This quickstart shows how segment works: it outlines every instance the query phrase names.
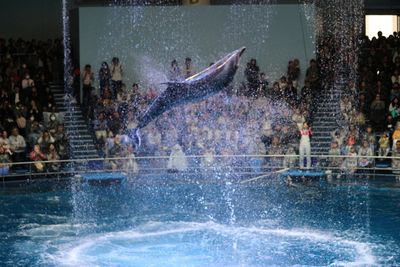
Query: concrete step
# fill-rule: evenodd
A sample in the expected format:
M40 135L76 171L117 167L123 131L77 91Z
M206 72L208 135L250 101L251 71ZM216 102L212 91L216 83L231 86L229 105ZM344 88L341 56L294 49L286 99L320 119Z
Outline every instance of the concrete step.
M84 155L93 154L97 155L97 150L93 149L85 150L75 150L74 148L73 153L75 155Z
M312 128L314 131L319 130L325 130L327 128L336 128L336 125L332 124L327 125L326 123L325 125L321 122L317 122L319 123L314 122L312 125Z
M329 141L333 138L329 135L316 135L314 134L312 138L313 141L316 142L325 141Z
M73 147L77 149L82 149L82 148L86 149L95 150L95 148L94 144L90 143L92 144L83 144L75 143Z
M82 140L83 139L92 140L92 136L88 134L82 134L78 132L74 131L70 132L68 132L68 134L71 139L76 138L78 138Z
M56 105L57 105L59 110L63 112L66 112L70 110L78 110L78 107L76 106L65 106L64 103L57 103L56 101Z
M66 129L73 131L73 130L77 130L84 129L88 130L87 127L87 125L83 124L66 124L64 125Z
M65 120L64 124L76 124L80 123L86 125L86 121L84 119L78 118L79 119L69 120Z
M324 123L328 123L335 122L336 124L337 118L330 116L317 116L315 117L314 118L314 125L316 121L317 122L318 122L322 124Z
M87 155L79 155L73 156L73 158L78 159L94 159L100 157L96 154L91 154Z
M81 128L80 129L68 128L66 126L66 131L71 135L72 133L72 136L80 134L79 135L81 136L86 135L90 135L90 134L88 130L89 129Z
M70 142L72 147L74 147L76 145L84 145L88 144L93 143L93 140L91 139L78 139L72 138L68 140L70 141L68 142Z

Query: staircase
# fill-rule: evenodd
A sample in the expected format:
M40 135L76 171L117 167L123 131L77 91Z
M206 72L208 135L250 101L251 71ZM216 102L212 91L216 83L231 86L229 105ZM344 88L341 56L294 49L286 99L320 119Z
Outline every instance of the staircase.
M80 107L77 103L73 103L65 99L64 88L62 84L51 84L50 87L52 93L53 93L56 104L60 112L64 113L64 124L66 132L67 133L70 147L70 159L87 159L98 158L98 154L94 144L93 138L88 129L87 123L84 118Z
M321 98L316 100L320 103L318 108L313 117L314 117L312 125L314 135L311 141L311 155L326 155L329 153L331 140L331 133L339 128L341 120L341 114L340 109L339 102L341 95L342 89L344 85L340 84L332 89L321 94Z

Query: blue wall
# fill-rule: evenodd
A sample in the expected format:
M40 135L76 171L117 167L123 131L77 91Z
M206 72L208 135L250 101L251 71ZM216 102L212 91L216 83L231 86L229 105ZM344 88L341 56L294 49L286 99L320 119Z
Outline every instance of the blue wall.
M115 56L119 57L123 65L125 73L124 81L129 87L134 82L140 82L143 86L152 85L156 86L160 83L166 81L165 75L172 59L177 59L181 66L186 56L191 57L196 71L200 70L229 52L242 46L247 47L242 66L251 58L257 58L261 70L266 72L271 81L276 79L285 73L288 59L299 58L301 62L303 76L310 57L314 57L314 24L313 7L307 8L303 5L241 5L237 6L160 7L83 7L79 9L80 31L80 59L81 69L86 64L91 64L97 74L98 69L102 61L110 62L111 58ZM239 76L243 74L244 67L240 72Z

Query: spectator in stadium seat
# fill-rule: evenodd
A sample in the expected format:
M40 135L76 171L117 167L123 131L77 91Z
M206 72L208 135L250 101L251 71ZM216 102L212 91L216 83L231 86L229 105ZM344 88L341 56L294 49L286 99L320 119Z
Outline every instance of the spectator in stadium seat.
M124 170L129 174L137 174L139 171L139 166L136 160L133 146L130 143L127 148L127 153L126 157L128 157L128 160L124 161Z
M391 77L392 84L396 83L400 83L400 73L399 69L395 69L392 76Z
M58 153L57 152L55 145L52 143L51 143L48 148L46 157L48 161L56 161L60 160L60 157ZM48 171L52 172L56 172L59 171L60 167L60 163L58 162L49 162L47 167Z
M393 82L390 93L390 98L393 99L395 97L399 98L400 96L400 84L397 82L395 82L394 84Z
M304 83L304 86L301 88L300 93L300 100L303 102L310 102L309 98L310 99L312 94L312 90L310 84L310 83L307 79Z
M19 103L23 104L23 100L24 100L21 93L20 92L20 87L18 86L17 85L13 91L10 92L12 92L10 96L10 101L12 105L17 105Z
M284 92L288 83L287 77L286 76L282 76L279 80L278 82L279 84L279 88L280 88L283 95L284 96L283 92Z
M43 118L43 115L42 111L38 105L38 104L35 100L31 100L30 103L30 105L28 109L27 115L30 120L41 122Z
M38 122L34 120L29 120L28 126L27 129L27 140L29 147L29 148L33 148L33 147L37 142L37 141L42 134L43 128L43 126Z
M10 156L11 152L8 147L1 144L0 145L0 176L2 176L8 174L11 163Z
M118 133L122 127L123 126L121 120L119 113L115 111L112 114L108 120L108 129L109 129L114 133Z
M61 159L67 159L68 157L68 138L66 132L65 134L65 129L63 124L59 124L55 133L54 132L54 137L56 150L60 156Z
M400 140L395 143L394 142L394 147L392 155L394 157L392 160L392 171L396 176L396 178L399 182L400 178L400 159L397 157L400 157Z
M121 144L119 135L116 135L113 141L114 141L113 145L110 149L108 155L109 158L116 158L123 157L124 155L124 148ZM110 161L111 167L114 170L118 169L122 169L124 162L123 160L119 159L114 159Z
M332 141L333 142L337 143L338 147L341 148L343 147L344 143L345 136L344 135L339 129L337 129L331 133Z
M343 116L346 121L350 121L350 114L352 110L352 105L351 101L350 101L348 96L345 95L341 97L339 104L341 112Z
M396 125L396 127L392 135L393 144L393 148L392 148L394 151L396 143L399 139L400 141L400 122L397 122Z
M98 116L98 117L94 122L94 126L93 126L97 140L108 137L107 136L107 132L106 132L108 129L107 121L105 117L105 113L103 112L101 112Z
M13 162L21 162L25 160L26 159L25 155L26 143L24 137L20 135L19 134L18 128L13 128L11 132L11 134L8 138L9 146L10 144L10 149L13 154L12 153L12 158Z
M36 172L41 172L45 171L45 163L42 161L45 161L47 159L45 155L41 150L39 145L37 144L35 145L34 146L33 150L29 155L29 157L31 161L38 161L33 164L33 167Z
M390 137L391 137L395 129L396 122L395 122L390 114L388 114L385 121L385 131L387 131L388 132Z
M9 101L10 100L10 96L8 92L7 92L5 88L0 88L0 103L5 101L5 100Z
M49 119L48 123L47 128L51 134L53 134L55 133L60 122L59 121L58 113L54 111L56 110L54 108L51 113L49 115Z
M346 172L351 174L355 172L357 169L358 163L357 154L356 150L354 146L351 146L349 149L348 153L345 155L349 156L343 161L342 168L342 170Z
M329 167L335 169L333 170L337 170L342 166L343 162L343 158L339 157L341 154L341 150L339 144L336 142L338 141L332 141L331 144L329 152L329 156L331 156L333 157L329 157L328 164Z
M372 158L368 158L374 155L371 146L367 140L363 140L362 143L362 144L358 152L358 154L360 157L358 162L359 166L364 168L369 167L371 167L373 163L373 159Z
M363 141L367 141L369 144L372 150L373 153L377 147L377 143L376 136L371 126L369 125L368 125L365 132L362 137Z
M376 98L376 95L379 95L381 100L385 102L383 103L389 103L390 99L389 100L390 95L390 91L385 87L381 80L378 80L377 79L375 88L373 92Z
M297 102L297 90L294 86L292 81L288 79L287 84L284 88L284 92L283 92L285 100L286 100L288 104L292 107L296 106Z
M297 156L296 151L294 147L295 146L289 145L285 153L285 157L283 163L283 167L286 168L294 168L297 164Z
M54 144L55 141L48 130L44 130L41 136L37 141L37 142L40 146L42 152L46 153L49 151L47 151L50 145L50 144Z
M171 151L167 165L167 168L169 172L175 172L184 171L187 169L188 165L185 153L184 153L182 148L179 144L175 144L171 149Z
M279 82L274 82L272 87L270 91L269 92L269 96L273 101L278 100L280 100L283 95L283 94L279 85Z
M366 122L365 114L359 110L353 108L352 117L350 121L352 123L360 129L364 129Z
M3 130L0 133L0 146L3 145L9 146L8 135L7 131Z
M378 144L379 144L378 155L378 156L385 157L389 154L390 150L390 141L389 134L388 132L384 132L379 139Z
M400 105L398 97L395 96L392 100L389 106L388 110L390 114L391 114L393 119L397 120L397 118L400 114Z
M383 128L384 121L383 119L386 113L385 102L381 100L381 98L379 94L377 94L374 100L371 104L370 109L370 117L371 123L373 127L376 131L382 131L384 127Z
M271 167L275 167L280 168L282 165L283 167L283 160L282 158L274 157L274 155L281 155L284 153L283 152L280 141L279 136L275 135L272 137L272 141L271 144L268 148L267 150L267 154L271 156L271 157L268 158L268 163Z

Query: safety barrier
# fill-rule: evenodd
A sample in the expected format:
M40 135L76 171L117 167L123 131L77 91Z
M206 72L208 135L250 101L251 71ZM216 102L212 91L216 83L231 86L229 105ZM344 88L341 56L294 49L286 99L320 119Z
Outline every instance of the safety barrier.
M34 179L38 177L51 177L55 178L70 177L78 174L95 172L110 171L117 171L124 172L131 175L160 174L171 172L175 170L168 167L169 156L143 156L141 157L126 157L104 158L76 159L49 161L36 161L12 163L0 163L0 174L3 182L11 181L17 179ZM273 173L277 170L287 169L298 169L299 155L196 155L187 155L185 158L187 165L183 172L188 173L211 172L228 173L232 173L240 175L263 174ZM361 173L367 175L381 173L393 175L400 175L400 157L362 156L322 155L311 155L313 163L311 170L316 170L335 173ZM332 159L340 160L342 162L351 161L351 168L343 164L329 164ZM369 159L371 164L364 166L358 164L361 159ZM38 170L37 165L43 164L43 171ZM56 165L59 168L51 168ZM391 162L396 162L392 166Z

